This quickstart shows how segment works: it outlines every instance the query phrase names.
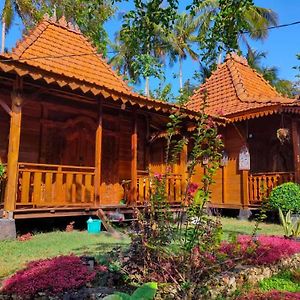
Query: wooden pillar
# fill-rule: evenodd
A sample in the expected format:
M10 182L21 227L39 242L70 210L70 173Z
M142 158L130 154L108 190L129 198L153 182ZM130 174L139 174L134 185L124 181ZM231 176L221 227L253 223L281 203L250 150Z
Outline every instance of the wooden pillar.
M222 204L226 203L227 195L227 168L225 165L221 167L222 171Z
M182 150L180 154L180 173L182 176L181 192L182 196L185 192L187 183L187 169L188 151L188 146L186 145L184 145Z
M137 200L137 150L138 142L137 123L137 115L135 111L134 115L133 128L131 136L131 199L130 199L132 204L136 202Z
M293 146L294 162L295 180L295 182L299 183L300 181L300 151L299 138L298 127L298 123L297 121L293 119L292 122L292 138Z
M21 129L22 109L22 105L23 101L21 93L21 80L19 77L16 82L13 90L11 94L12 103L11 112L10 126L9 139L8 156L7 165L7 182L5 195L4 206L4 210L9 213L15 209L17 192L18 182L18 167L19 153L20 139Z
M95 152L95 184L95 205L99 205L101 201L101 169L102 163L102 143L103 125L102 127L103 117L102 102L101 100L99 107L99 115L97 127L96 131Z
M249 188L248 183L249 171L247 170L241 170L242 190L242 203L243 207L248 207L249 205Z

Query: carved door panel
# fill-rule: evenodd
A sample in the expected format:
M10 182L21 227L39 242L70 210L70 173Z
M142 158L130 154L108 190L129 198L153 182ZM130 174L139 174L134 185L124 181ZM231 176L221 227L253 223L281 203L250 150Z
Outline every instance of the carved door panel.
M61 163L65 165L84 166L91 167L89 166L94 166L95 160L95 129L90 127L89 125L82 121L74 124L73 126L68 126L64 131L64 142L62 159Z

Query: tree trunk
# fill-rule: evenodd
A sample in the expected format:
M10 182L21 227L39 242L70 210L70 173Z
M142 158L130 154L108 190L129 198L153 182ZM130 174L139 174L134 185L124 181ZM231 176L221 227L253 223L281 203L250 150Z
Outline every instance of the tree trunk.
M4 20L2 22L2 31L1 46L1 54L3 54L5 49L5 38L6 24Z
M149 85L149 77L146 77L145 80L145 94L148 98L150 96Z
M183 57L179 56L179 76L180 90L184 89L183 88L183 80L182 76L183 78L182 69L182 58Z

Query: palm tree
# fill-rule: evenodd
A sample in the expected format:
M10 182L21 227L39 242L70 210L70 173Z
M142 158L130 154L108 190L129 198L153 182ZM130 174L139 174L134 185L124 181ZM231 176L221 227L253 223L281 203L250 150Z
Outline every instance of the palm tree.
M248 34L251 39L258 40L265 40L268 36L268 27L278 25L278 17L276 13L270 9L260 7L256 6L252 6L243 12L243 21L247 24L248 32L246 33L238 33L237 39L245 44L248 49L251 49L247 37ZM201 21L198 35L200 41L205 37L214 19L214 17L219 11L219 0L204 0L198 8L197 13Z
M2 12L1 18L2 22L2 27L1 48L1 53L3 53L5 48L5 37L7 32L11 29L12 23L16 13L18 14L25 26L26 25L28 24L28 16L31 20L37 11L33 4L32 5L32 1L24 0L5 0L4 6Z
M179 66L179 79L180 89L184 88L183 87L183 79L182 66L183 62L189 55L193 60L198 60L198 54L193 50L193 46L198 40L195 34L198 29L200 23L200 19L188 14L184 13L179 15L175 23L172 31L166 36L165 41L168 46L166 50L170 53L171 62L174 63L178 58Z

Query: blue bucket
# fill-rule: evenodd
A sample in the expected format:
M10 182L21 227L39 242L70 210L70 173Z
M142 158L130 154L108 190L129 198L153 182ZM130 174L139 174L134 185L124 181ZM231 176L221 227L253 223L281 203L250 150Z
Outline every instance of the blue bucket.
M102 224L101 220L89 218L87 222L87 229L88 233L92 234L96 234L100 233L101 229L101 222Z

